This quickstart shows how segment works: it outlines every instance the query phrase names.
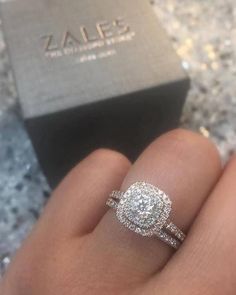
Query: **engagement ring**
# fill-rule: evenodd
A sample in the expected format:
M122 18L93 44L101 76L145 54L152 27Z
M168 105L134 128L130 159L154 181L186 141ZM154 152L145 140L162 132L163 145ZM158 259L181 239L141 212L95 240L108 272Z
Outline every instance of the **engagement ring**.
M107 205L116 210L116 214L119 221L126 227L140 235L149 237L156 236L161 240L176 249L178 248L185 238L185 234L169 219L171 211L171 207L172 203L169 197L157 187L145 182L136 182L128 188L126 192L114 191L110 194L109 198L106 203Z

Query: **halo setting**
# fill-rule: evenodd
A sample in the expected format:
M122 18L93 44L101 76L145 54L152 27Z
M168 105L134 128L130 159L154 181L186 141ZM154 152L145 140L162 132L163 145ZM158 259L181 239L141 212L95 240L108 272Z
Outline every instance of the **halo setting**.
M117 191L113 191L110 195L106 203L107 205L116 210L116 214L118 219L124 226L137 233L143 236L155 236L167 244L176 249L178 248L185 238L185 234L169 219L172 208L172 203L169 197L161 190L157 187L145 182L136 182L128 188L126 192Z
M123 195L121 198L117 208L117 216L120 222L130 229L145 236L151 236L156 232L161 230L168 218L171 211L171 202L167 195L163 192L157 188L150 184L142 182L138 182L129 187L129 188Z

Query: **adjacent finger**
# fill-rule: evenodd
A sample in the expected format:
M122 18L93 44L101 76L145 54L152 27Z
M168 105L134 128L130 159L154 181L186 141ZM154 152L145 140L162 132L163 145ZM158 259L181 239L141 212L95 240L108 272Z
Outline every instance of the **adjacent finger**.
M206 203L202 209L191 230L189 238L184 247L182 252L171 262L167 269L173 277L175 273L176 280L181 281L185 289L191 290L195 287L199 289L199 294L235 294L236 286L236 195L236 156L234 156L227 166L220 180ZM177 269L181 269L181 272L177 272Z
M104 149L100 149L92 153L74 168L54 192L39 223L44 223L48 230L54 232L58 230L60 231L59 236L78 235L84 234L92 231L106 211L107 210L105 203L108 195L111 190L119 188L130 166L129 161L120 153L113 151Z

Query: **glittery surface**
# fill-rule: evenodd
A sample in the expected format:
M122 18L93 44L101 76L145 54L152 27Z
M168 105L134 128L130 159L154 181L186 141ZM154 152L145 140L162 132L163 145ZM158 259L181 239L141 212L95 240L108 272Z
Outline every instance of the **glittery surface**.
M195 130L200 130L203 134L208 135L216 142L224 159L228 157L236 147L236 89L235 85L236 71L236 2L233 0L220 0L194 1L182 0L177 2L172 0L163 1L155 0L156 5L155 9L160 20L168 32L178 53L182 59L182 63L184 67L188 72L192 81L191 89L182 119L182 125Z
M177 1L171 0L157 0L152 2L159 19L169 34L175 48L182 60L183 67L188 71L192 81L191 88L182 118L182 126L202 132L206 136L210 136L216 143L224 159L236 149L236 89L235 85L236 71L236 5L235 0L181 0ZM36 160L29 140L20 117L16 100L16 94L0 23L0 260L6 255L13 253L27 234L38 217L49 193L49 189ZM7 264L9 260L2 261Z

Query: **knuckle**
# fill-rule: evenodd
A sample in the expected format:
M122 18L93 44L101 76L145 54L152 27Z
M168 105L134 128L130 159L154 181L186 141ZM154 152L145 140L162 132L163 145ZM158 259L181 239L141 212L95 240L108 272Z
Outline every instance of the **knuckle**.
M195 154L197 156L201 156L206 158L217 163L217 164L221 165L221 161L219 153L214 143L209 139L197 133L183 129L176 129L169 132L162 136L162 139L166 140L167 144L177 153L181 156L182 155L186 157L191 154Z
M90 155L100 162L104 163L105 164L113 164L116 166L129 167L131 164L127 157L121 153L117 151L109 149L103 148L101 148L96 150Z

